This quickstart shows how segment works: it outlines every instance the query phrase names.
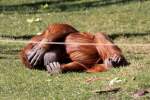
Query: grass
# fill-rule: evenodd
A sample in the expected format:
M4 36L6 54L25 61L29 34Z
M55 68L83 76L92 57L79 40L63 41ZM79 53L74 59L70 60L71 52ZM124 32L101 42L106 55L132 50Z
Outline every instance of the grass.
M104 99L109 100L110 98L116 100L124 100L133 99L132 95L136 90L150 87L150 68L149 70L150 62L150 45L145 46L150 43L150 18L149 20L150 12L150 1L146 0L139 1L137 0L118 0L98 0L100 1L92 0L65 0L62 2L55 0L48 1L40 0L0 0L0 40L6 40L0 42L0 97L1 100L17 99L21 100L32 99L43 99L62 100L60 99L73 100L79 99L87 100L85 99L95 100ZM48 75L45 71L33 70L26 69L19 59L18 54L20 50L24 45L24 43L13 42L13 43L8 42L7 40L27 40L37 33L43 30L48 24L57 23L67 23L72 25L81 31L93 32L94 33L101 31L108 33L111 38L118 44L126 43L131 44L131 46L127 46L119 45L123 51L128 60L131 64L129 66L122 68L114 68L107 72L101 73L94 73L90 74L86 73L78 73L74 72L52 76ZM112 93L96 94L91 91L98 90L105 90L108 86L110 81L117 77L123 81L115 84L111 87L119 87L122 89L116 93ZM94 77L102 79L87 84L86 80ZM139 98L144 100L146 99L150 99L150 94L147 94ZM39 21L28 22L27 20L32 19L34 20L38 18L42 19ZM132 44L140 44L146 44L141 46L132 45ZM10 6L13 9L9 9Z

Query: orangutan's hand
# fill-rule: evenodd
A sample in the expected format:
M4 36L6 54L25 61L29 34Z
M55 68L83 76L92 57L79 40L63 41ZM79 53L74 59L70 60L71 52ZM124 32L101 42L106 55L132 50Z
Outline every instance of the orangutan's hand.
M48 73L53 74L57 74L63 72L61 70L61 66L59 62L52 62L47 65L46 66Z
M27 55L28 60L32 66L36 66L40 61L42 61L43 56L46 51L46 49L42 47L42 43L40 43L42 42L38 43L31 49L32 50L28 52Z

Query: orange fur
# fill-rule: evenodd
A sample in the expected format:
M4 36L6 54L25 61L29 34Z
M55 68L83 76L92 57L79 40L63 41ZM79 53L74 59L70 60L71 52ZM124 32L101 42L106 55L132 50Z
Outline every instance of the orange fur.
M36 43L32 43L32 42L50 42L59 41L59 40L64 38L64 40L66 36L71 33L77 32L77 30L71 26L66 24L54 24L50 25L43 31L41 35L34 36L31 40L31 43L30 43L29 43L21 50L20 54L20 58L23 64L25 64L26 67L31 69L32 68L34 67L32 66L31 66L28 60L27 59L27 55L26 55L28 51L30 51ZM49 49L51 45L49 44L45 44L43 43L42 47L46 49ZM48 40L46 41L41 41L43 40ZM42 65L41 67L43 67Z
M104 64L105 60L114 55L117 55L122 58L122 53L119 47L115 45L114 44L106 35L102 33L98 33L94 36L89 33L82 33L78 32L78 33L71 34L67 36L65 41L67 45L66 44L66 49L68 54L73 62L77 62L79 64L72 64L72 61L71 64L67 64L67 65L66 69L65 68L66 65L61 65L63 66L63 70L64 70L69 69L67 68L70 67L70 70L75 70L75 68L79 69L80 68L80 70L85 70L87 72L102 72L107 70L113 66L110 65ZM81 43L97 43L102 45L95 45L97 46L91 45L80 45L80 42ZM79 44L67 44L69 43L79 43ZM111 44L109 45L104 45L106 44ZM79 65L83 65L81 66L79 67Z
M98 33L94 35L92 35L89 33L82 33L77 31L76 29L69 25L65 24L52 24L54 25L50 25L41 35L34 36L31 40L31 42L35 41L36 42L42 42L44 41L42 40L46 40L46 42L50 42L59 41L63 38L63 40L66 44L66 52L62 51L60 52L63 53L67 53L67 54L71 60L69 63L65 64L61 64L61 69L63 72L70 71L77 71L96 72L102 72L107 70L113 66L111 65L107 65L105 62L106 60L110 58L114 55L116 55L122 58L124 58L122 52L121 51L119 47L115 45L114 44L109 38L108 36L102 33ZM22 49L21 54L20 52L22 62L29 68L33 68L28 61L26 56L27 52L31 50L35 44L36 43L30 43ZM43 43L42 46L43 48L47 49L51 49L52 44L45 44ZM91 45L80 45L80 42L81 43L92 43L103 44L101 45L95 45L97 46ZM79 43L79 44L67 44L69 43ZM127 61L124 59L123 60L121 63ZM111 44L109 45L103 45L104 44ZM45 65L41 66L42 67Z

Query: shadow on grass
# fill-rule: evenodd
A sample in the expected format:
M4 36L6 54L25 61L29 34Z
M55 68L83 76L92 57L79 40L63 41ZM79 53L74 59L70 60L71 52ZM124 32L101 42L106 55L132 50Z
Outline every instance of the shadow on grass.
M133 37L140 37L150 35L150 32L146 32L144 33L114 33L109 35L110 38L114 40L117 38L124 37L128 37L126 38ZM28 35L16 36L4 35L0 35L1 38L16 39L20 39L27 40L31 39L34 35Z
M9 58L5 57L0 56L0 59L7 59Z
M28 35L16 36L4 35L0 35L1 39L2 38L15 39L22 39L26 40L30 39L35 35Z
M28 14L36 13L49 12L53 12L70 11L74 11L83 10L95 7L100 7L107 6L115 4L123 4L131 2L135 1L133 2L141 1L139 2L146 1L148 0L102 0L88 1L84 2L77 0L58 0L56 1L44 1L32 3L28 3L15 5L0 5L0 13L12 13L16 12L21 13L30 13Z
M115 40L116 38L125 37L129 38L130 37L135 37L133 38L138 37L146 36L150 35L150 32L147 32L143 33L114 33L108 36L112 39Z

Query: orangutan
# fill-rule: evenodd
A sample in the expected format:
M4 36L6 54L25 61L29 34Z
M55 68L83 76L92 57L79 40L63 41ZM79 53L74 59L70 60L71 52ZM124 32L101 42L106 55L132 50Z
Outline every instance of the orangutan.
M97 34L93 35L90 33L84 32L80 32L71 26L66 24L54 24L50 26L40 35L35 36L31 39L31 43L27 44L27 46L21 50L21 57L22 61L28 68L32 68L45 69L51 74L56 73L71 71L76 71L97 72L102 72L107 70L113 67L123 66L128 64L119 47L115 45L107 35L103 33L95 33ZM47 42L64 42L64 44L50 44Z

